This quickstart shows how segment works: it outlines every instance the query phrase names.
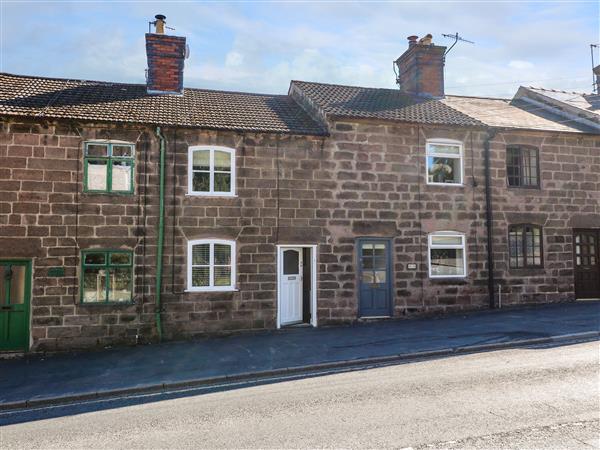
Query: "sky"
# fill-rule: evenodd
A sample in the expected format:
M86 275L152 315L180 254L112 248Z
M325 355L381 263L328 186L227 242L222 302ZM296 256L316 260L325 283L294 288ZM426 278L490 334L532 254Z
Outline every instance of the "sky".
M449 46L454 41L441 35L458 33L475 44L459 42L446 57L446 94L511 97L521 85L590 92L592 83L590 44L600 44L600 1L465 1L359 2L329 1L146 2L130 1L19 1L0 0L0 71L17 74L123 82L144 83L146 64L144 37L150 22L158 12L167 16L168 33L186 37L191 51L184 72L184 85L190 87L263 93L286 94L291 79L373 87L396 88L392 62L407 49L407 36L431 33L435 44ZM600 65L600 55L596 51L595 62Z

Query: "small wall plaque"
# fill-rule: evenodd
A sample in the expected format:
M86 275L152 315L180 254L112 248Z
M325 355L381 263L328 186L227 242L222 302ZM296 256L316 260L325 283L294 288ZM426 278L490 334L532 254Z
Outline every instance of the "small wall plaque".
M48 276L51 277L64 277L65 275L65 268L63 267L53 267L48 270Z
M407 269L410 270L416 270L417 268L417 264L415 263L408 263L407 265Z

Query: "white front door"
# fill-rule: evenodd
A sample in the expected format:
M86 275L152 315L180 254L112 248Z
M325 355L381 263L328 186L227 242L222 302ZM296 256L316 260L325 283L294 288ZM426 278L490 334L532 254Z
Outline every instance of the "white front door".
M281 252L282 264L280 265L281 271L279 275L280 283L280 321L282 325L302 322L303 316L303 309L302 311L303 301L302 296L303 288L302 265L303 267L302 256L302 248L284 248Z

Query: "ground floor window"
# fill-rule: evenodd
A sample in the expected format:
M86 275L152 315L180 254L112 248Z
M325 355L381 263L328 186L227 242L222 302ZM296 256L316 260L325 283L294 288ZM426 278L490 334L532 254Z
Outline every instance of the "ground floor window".
M428 241L429 251L429 275L431 278L454 277L464 277L466 273L465 240L464 235L456 232L437 232L429 235Z
M188 272L187 274L189 291L226 291L235 289L235 241L204 239L202 240L194 240L188 242Z
M509 227L509 262L511 268L529 268L542 267L542 234L541 227L534 225L513 225Z
M133 252L124 250L87 250L82 252L82 266L81 299L82 303L122 303L131 302L133 297Z

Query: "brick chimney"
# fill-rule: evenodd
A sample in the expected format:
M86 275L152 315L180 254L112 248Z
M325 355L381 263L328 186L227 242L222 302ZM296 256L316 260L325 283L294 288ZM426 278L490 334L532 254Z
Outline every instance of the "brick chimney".
M418 36L408 36L408 48L395 62L398 69L397 83L399 84L401 92L418 95L426 97L444 97L444 54L446 50L446 46L436 46L431 41L432 36L428 35L417 41Z
M147 92L150 94L166 94L183 95L183 79L184 61L186 57L186 37L164 35L165 21L166 17L163 15L155 15L156 21L150 23L156 27L155 33L148 33L145 35L146 41L146 49L148 66L147 73Z

